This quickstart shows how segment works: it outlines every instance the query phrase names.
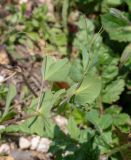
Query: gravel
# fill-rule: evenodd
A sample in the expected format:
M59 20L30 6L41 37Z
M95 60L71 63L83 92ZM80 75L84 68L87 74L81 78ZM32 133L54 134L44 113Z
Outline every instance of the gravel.
M36 150L40 142L40 137L38 136L36 136L32 138L31 141L31 148L30 146L31 150Z
M21 137L20 137L19 141L19 145L20 149L28 149L30 147L31 143L27 138Z
M10 152L10 146L9 145L5 143L6 144L2 144L0 147L0 154L9 154Z
M51 142L48 138L41 138L41 139L38 146L36 150L39 152L43 152L44 153L48 152Z

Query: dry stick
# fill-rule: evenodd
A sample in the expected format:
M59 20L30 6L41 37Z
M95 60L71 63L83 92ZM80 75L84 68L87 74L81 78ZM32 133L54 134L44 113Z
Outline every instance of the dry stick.
M32 100L32 95L29 95L29 96L20 101L15 104L14 103L14 107L18 108L16 107L23 103L30 100L31 98Z
M3 64L0 63L0 67L4 68L8 70L14 71L15 70L12 66Z
M21 72L20 71L21 76L22 76L25 83L29 89L33 94L35 97L39 97L38 96L35 91L34 91L30 85L30 84L27 79L25 75Z
M20 66L16 68L11 67L13 66L0 64L0 66L6 69L17 72L19 74L22 76L25 83L29 89L35 97L39 97L38 96L35 92L30 85L30 84L27 79L22 70L22 67Z
M37 96L38 98L38 96L31 86L26 77L24 74L23 70L21 66L19 66L17 72L22 76L24 81L26 85L36 98Z
M16 75L17 72L12 73L10 76L9 76L5 78L2 82L4 82Z

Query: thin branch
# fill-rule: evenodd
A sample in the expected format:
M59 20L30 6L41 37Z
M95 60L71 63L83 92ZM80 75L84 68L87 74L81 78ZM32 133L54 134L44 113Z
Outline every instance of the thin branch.
M16 75L17 72L12 73L10 76L9 76L5 78L2 82L2 83L7 81L9 79Z
M31 86L26 77L22 72L20 72L21 76L22 76L25 83L29 89L33 94L35 97L39 97L38 96Z
M28 119L39 115L39 113L37 112L34 113L29 115L26 115L22 117L16 118L6 121L5 122L0 122L0 125L2 123L2 125L16 124L17 123L20 121Z
M24 72L21 66L19 66L15 67L15 68L9 65L6 65L0 64L0 66L6 69L17 72L19 74L22 76L25 83L29 89L35 97L39 97L38 96L31 86L26 77L24 74Z
M131 143L126 143L128 144L125 144L112 150L112 151L107 154L108 157L110 157L118 152L120 152L124 150L129 148L130 146L131 148Z

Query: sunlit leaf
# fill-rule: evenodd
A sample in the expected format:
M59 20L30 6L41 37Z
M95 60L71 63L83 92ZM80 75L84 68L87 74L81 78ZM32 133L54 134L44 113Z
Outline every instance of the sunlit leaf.
M101 82L100 78L94 75L87 74L79 88L76 90L75 95L75 102L81 104L91 103L99 96L101 88Z
M103 102L106 103L110 103L114 102L118 100L120 95L123 91L124 89L125 83L123 79L119 79L117 80L112 82L108 85L106 87L104 91L103 92Z
M8 112L12 101L16 95L16 89L15 85L11 84L10 84L7 96L5 110L3 116L5 116Z
M69 75L70 65L68 59L66 58L58 60L56 60L52 57L50 56L46 56L43 62L44 64L43 63L42 73L44 73L44 79L50 81L65 81L67 77L68 73Z

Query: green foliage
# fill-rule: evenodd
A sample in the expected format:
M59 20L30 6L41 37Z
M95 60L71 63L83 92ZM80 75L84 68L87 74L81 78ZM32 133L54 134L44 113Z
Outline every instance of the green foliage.
M7 96L5 110L3 116L4 116L9 112L9 108L11 104L11 102L14 98L16 95L16 89L14 85L12 83L9 87L8 93Z
M72 139L76 139L77 140L80 134L80 130L77 126L77 124L72 116L71 118L70 116L68 123L68 132L70 136Z
M124 89L124 84L125 86L124 80L120 79L119 79L115 81L110 82L112 83L108 85L107 85L103 92L103 102L106 103L110 103L110 105L113 101L114 102L118 100L120 95Z
M121 65L120 63L121 66L125 64L129 61L131 60L131 44L130 44L126 46L121 56L120 61Z
M7 93L7 89L5 85L0 85L0 100L1 100L5 99Z
M131 30L130 21L126 15L118 10L114 9L111 9L110 13L108 13L104 15L102 15L101 20L102 18L102 23L104 28L109 34L111 39L119 41L130 42L131 40Z
M39 45L37 49L40 47L39 43L42 39L46 43L46 47L40 50L44 51L43 60L41 70L43 83L48 82L51 87L46 90L42 90L37 98L32 97L30 106L25 106L22 110L25 116L19 125L15 124L8 125L9 120L15 119L16 113L13 108L14 105L13 100L17 93L14 85L9 85L8 94L5 85L0 85L0 99L4 100L7 93L7 97L4 110L1 110L0 120L0 124L7 124L7 127L0 132L1 134L13 132L28 134L28 135L35 134L44 137L48 137L53 141L50 150L54 155L56 160L98 160L102 154L113 160L117 160L122 159L123 152L118 149L121 145L126 145L127 141L122 142L122 138L130 133L130 123L131 125L130 113L126 113L130 109L129 105L131 85L130 75L131 65L131 18L128 12L131 8L131 3L127 0L105 0L101 1L89 0L74 0L70 2L69 0L63 2L56 0L53 2L58 5L63 14L55 13L58 17L53 20L48 16L48 11L47 6L43 5L35 7L29 17L25 15L26 9L26 5L21 5L17 11L15 7L7 9L11 13L5 18L6 29L1 30L4 37L1 43L7 45L7 49L9 53L18 58L20 54L15 54L14 50L17 45L21 45L32 49ZM59 114L67 118L68 123L64 131L55 124L54 117ZM70 16L72 8L78 10L78 18L70 22ZM58 85L56 88L57 82L67 84L64 90ZM70 28L70 24L78 26L76 33ZM126 5L126 10L119 10L111 7L121 8ZM56 56L51 56L53 51L57 52ZM101 25L104 29L103 33L99 29ZM80 14L81 10L86 16ZM70 49L71 53L66 52ZM129 151L126 147L125 151ZM129 108L126 111L125 107Z
M101 83L100 78L96 77L98 76L87 74L84 78L79 88L77 90L76 88L75 95L75 102L79 104L93 103L93 101L97 98L100 93L101 87Z
M44 72L43 76L45 80L52 81L65 81L65 80L67 77L69 73L70 65L68 59L56 60L49 56L47 56L46 58L45 56L43 67L45 66L45 70L44 67L42 72Z

